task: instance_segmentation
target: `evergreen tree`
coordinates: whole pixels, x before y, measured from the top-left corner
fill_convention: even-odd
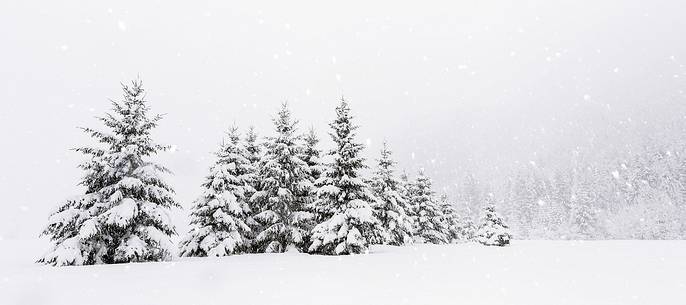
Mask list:
[[[572,209],[571,230],[571,237],[575,239],[583,240],[597,238],[596,233],[595,223],[597,222],[595,213],[589,205],[585,204],[575,204],[573,211]]]
[[[113,111],[98,119],[110,130],[103,132],[88,128],[82,128],[86,133],[99,142],[100,146],[76,148],[76,151],[86,155],[88,160],[79,166],[86,172],[80,183],[85,189],[85,194],[66,201],[50,217],[48,225],[43,234],[51,239],[55,245],[38,261],[53,265],[83,265],[170,260],[175,252],[170,237],[176,233],[169,216],[170,209],[179,206],[173,197],[173,190],[159,174],[170,173],[168,169],[149,160],[158,153],[168,148],[155,143],[150,134],[162,117],[150,115],[141,80],[134,80],[131,85],[123,85],[123,101],[112,101]]]
[[[474,174],[470,173],[466,174],[460,187],[460,200],[466,205],[469,210],[479,210],[483,201],[482,199],[483,193],[482,187],[477,179]]]
[[[375,210],[375,217],[380,220],[381,224],[384,229],[385,244],[395,245],[397,246],[412,242],[412,223],[411,218],[406,214],[409,207],[408,199],[401,195],[400,185],[401,183],[394,175],[394,166],[396,162],[391,159],[392,152],[388,148],[385,141],[381,151],[381,157],[378,161],[378,167],[372,179],[371,185],[377,199],[379,208]]]
[[[413,187],[411,202],[415,209],[416,223],[415,241],[423,243],[443,244],[448,242],[448,237],[446,233],[448,230],[445,222],[445,218],[438,203],[437,203],[432,187],[432,183],[429,177],[425,175],[424,170],[420,170]]]
[[[505,224],[503,219],[497,214],[494,200],[492,195],[488,196],[488,197],[481,223],[476,233],[475,239],[481,244],[489,246],[502,246],[509,245],[511,237],[508,226]]]
[[[510,202],[512,206],[511,210],[512,214],[509,218],[512,223],[515,234],[518,238],[525,239],[529,237],[531,232],[531,225],[534,219],[534,204],[536,200],[533,190],[533,184],[531,175],[520,172],[515,179],[510,195]]]
[[[472,219],[469,215],[463,215],[460,219],[459,236],[458,240],[465,241],[469,241],[474,240],[476,233],[477,228],[476,227]]]
[[[252,213],[247,220],[247,224],[251,228],[250,237],[251,242],[255,238],[260,229],[259,223],[254,219],[255,213],[259,212],[260,208],[252,199],[254,194],[259,188],[259,184],[257,172],[259,167],[259,163],[262,157],[263,145],[258,142],[259,138],[258,134],[253,126],[250,126],[247,131],[243,142],[246,154],[246,158],[248,159],[253,174],[249,176],[250,180],[249,183],[252,188],[246,188],[245,197]],[[249,252],[260,252],[253,245]]]
[[[306,249],[306,243],[312,224],[313,214],[307,211],[307,199],[312,190],[308,166],[300,157],[299,138],[296,134],[297,130],[297,121],[292,119],[288,105],[284,103],[273,122],[277,136],[267,138],[265,146],[265,155],[259,163],[258,177],[259,181],[258,191],[253,195],[252,200],[261,211],[254,217],[260,224],[260,232],[256,237],[255,242],[256,250],[263,252],[281,252]]]
[[[324,171],[324,167],[321,160],[321,152],[318,147],[320,141],[315,132],[314,128],[310,128],[308,132],[304,137],[304,142],[301,159],[306,163],[309,169],[308,174],[309,172],[310,180],[313,184],[321,177],[322,172]]]
[[[376,200],[371,192],[370,188],[360,176],[360,172],[364,167],[364,160],[360,155],[364,145],[355,142],[355,131],[358,127],[351,122],[352,118],[348,103],[342,98],[340,103],[336,110],[337,118],[329,125],[332,129],[331,135],[336,145],[335,149],[331,152],[332,162],[318,181],[318,198],[314,203],[314,208],[318,216],[319,222],[313,230],[312,243],[309,250],[313,252],[330,255],[353,254],[365,251],[371,242],[375,241],[381,234],[382,230],[379,222],[373,215],[371,204]]]
[[[444,223],[446,231],[444,232],[449,243],[451,242],[463,240],[465,238],[464,233],[464,229],[460,219],[454,206],[448,199],[447,195],[442,195],[440,202],[440,209],[442,214],[444,218]]]
[[[571,199],[571,203],[572,207],[570,223],[570,237],[576,239],[589,239],[598,238],[600,233],[598,221],[594,206],[597,198],[592,189],[592,182],[587,171],[583,170],[579,172],[574,194]]]
[[[401,193],[404,197],[408,198],[410,197],[410,193],[411,183],[408,176],[406,170],[405,172],[404,168],[400,174],[400,183],[399,185]]]
[[[401,196],[406,199],[407,204],[406,209],[406,213],[411,223],[411,236],[413,236],[413,241],[417,231],[417,212],[412,200],[414,196],[414,184],[409,178],[406,171],[404,169],[400,175],[399,192]]]
[[[315,132],[314,128],[310,128],[307,134],[304,135],[301,150],[301,158],[306,164],[308,169],[307,172],[308,179],[312,184],[310,191],[307,195],[306,200],[306,211],[313,213],[313,219],[312,224],[316,223],[316,215],[314,212],[314,208],[313,204],[317,197],[315,184],[320,177],[324,169],[321,159],[321,152],[318,147],[320,141]],[[307,234],[303,244],[309,246],[311,242],[310,238],[312,234]]]
[[[251,212],[246,195],[253,193],[252,183],[254,171],[248,158],[249,154],[240,141],[237,127],[231,127],[226,135],[228,139],[223,142],[220,149],[216,154],[218,161],[210,168],[210,173],[203,184],[203,194],[197,199],[191,215],[191,230],[181,245],[181,256],[225,256],[245,252],[249,250],[251,231],[249,224]]]
[[[258,142],[259,137],[254,127],[255,126],[250,126],[245,136],[244,143],[245,150],[247,153],[247,158],[252,166],[253,168],[257,168],[259,162],[261,158],[262,151],[262,147]]]
[[[567,174],[563,173],[560,169],[554,173],[552,187],[553,189],[552,194],[553,216],[552,224],[559,235],[565,235],[564,221],[569,218],[571,205],[570,203],[571,195],[571,184]]]

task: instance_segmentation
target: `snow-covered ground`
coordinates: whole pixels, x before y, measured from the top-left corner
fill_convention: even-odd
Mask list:
[[[604,304],[680,304],[686,299],[686,241],[605,241],[583,242],[553,241],[515,241],[512,246],[504,248],[486,247],[474,244],[434,246],[422,245],[403,247],[376,247],[367,255],[336,257],[312,256],[301,254],[269,254],[211,258],[178,259],[174,262],[54,268],[32,263],[44,249],[45,245],[39,242],[0,240],[0,304],[58,304],[71,305],[124,304],[128,305],[145,304],[374,304],[546,304]]]

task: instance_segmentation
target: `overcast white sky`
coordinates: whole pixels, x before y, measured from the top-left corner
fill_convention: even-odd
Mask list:
[[[40,232],[50,210],[63,199],[78,192],[79,171],[75,167],[81,158],[68,148],[91,142],[75,126],[98,126],[93,118],[109,108],[108,98],[120,97],[119,82],[142,76],[153,111],[168,114],[158,130],[159,141],[177,146],[178,150],[161,158],[177,174],[171,179],[184,206],[189,207],[225,128],[234,121],[242,128],[254,123],[263,135],[271,133],[270,118],[282,101],[289,100],[303,130],[314,125],[324,137],[336,102],[343,93],[349,99],[360,126],[360,140],[369,144],[366,154],[374,159],[383,139],[388,140],[402,166],[413,172],[425,166],[440,188],[449,187],[470,171],[502,176],[517,161],[539,160],[569,149],[589,135],[623,122],[657,122],[683,117],[686,82],[686,4],[682,1],[420,1],[412,5],[378,1],[243,1],[186,1],[182,4],[169,1],[0,1],[0,238],[32,238]]]

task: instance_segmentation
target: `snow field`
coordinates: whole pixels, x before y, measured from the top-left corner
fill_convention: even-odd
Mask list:
[[[37,304],[57,305],[138,304],[342,304],[520,304],[524,305],[577,304],[581,305],[676,304],[686,299],[686,241],[514,241],[510,247],[486,247],[473,243],[454,245],[375,246],[368,255],[338,256],[320,256],[294,253],[241,255],[222,258],[181,258],[172,262],[68,267],[53,267],[32,263],[47,246],[44,242],[1,240],[0,250],[0,304],[14,305]]]

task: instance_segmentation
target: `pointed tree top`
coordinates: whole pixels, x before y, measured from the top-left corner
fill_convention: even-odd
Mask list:
[[[239,128],[234,124],[231,125],[226,132],[226,134],[228,138],[232,143],[232,144],[236,144],[240,141],[240,137]]]
[[[122,82],[120,84],[122,88],[123,92],[123,97],[125,101],[130,101],[135,99],[140,96],[144,97],[145,91],[143,87],[143,83],[139,76],[135,79],[131,80],[130,86]]]
[[[273,121],[275,125],[278,134],[289,133],[295,129],[295,125],[299,122],[291,118],[291,113],[288,102],[284,101],[281,105],[280,109],[277,113],[277,117],[273,118]]]

